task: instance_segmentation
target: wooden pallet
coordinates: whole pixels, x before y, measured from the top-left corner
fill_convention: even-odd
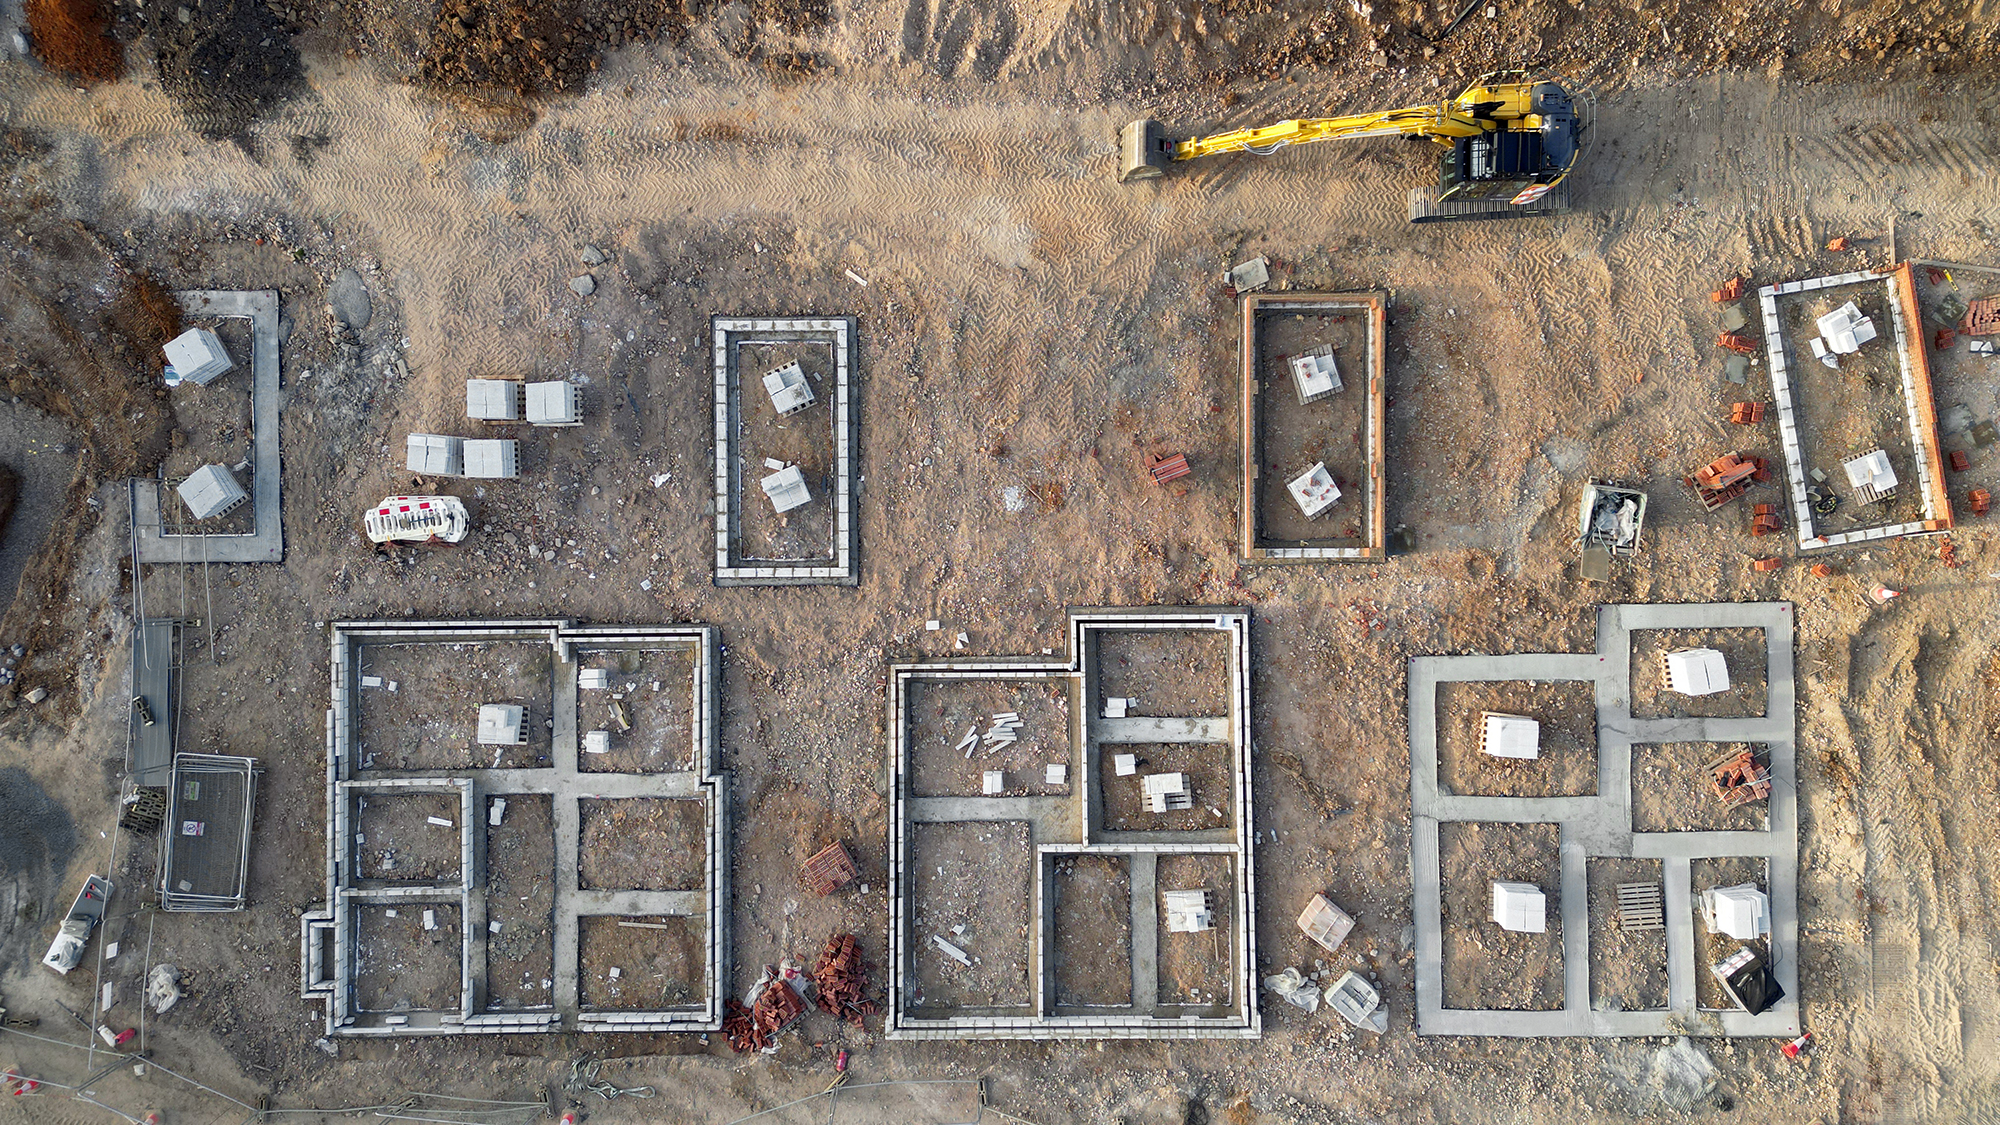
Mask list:
[[[1659,883],[1624,883],[1617,886],[1621,929],[1629,932],[1634,931],[1664,929],[1663,893]]]

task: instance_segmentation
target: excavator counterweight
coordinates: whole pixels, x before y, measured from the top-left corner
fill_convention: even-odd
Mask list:
[[[1570,94],[1559,82],[1547,77],[1500,83],[1487,76],[1453,99],[1435,104],[1325,118],[1304,118],[1177,141],[1168,137],[1157,121],[1146,119],[1132,122],[1120,132],[1120,183],[1161,176],[1175,163],[1233,152],[1267,155],[1292,145],[1327,140],[1390,136],[1428,139],[1441,146],[1438,187],[1411,191],[1410,221],[1423,222],[1546,214],[1568,207],[1568,177],[1581,156],[1583,127]]]

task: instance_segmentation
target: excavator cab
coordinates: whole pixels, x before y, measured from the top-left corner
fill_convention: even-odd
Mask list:
[[[1521,206],[1536,201],[1565,177],[1577,159],[1580,126],[1568,93],[1554,82],[1540,82],[1529,91],[1528,104],[1509,114],[1505,105],[1490,100],[1476,103],[1477,108],[1498,107],[1498,111],[1474,115],[1495,122],[1496,130],[1453,139],[1450,149],[1440,155],[1438,201],[1504,200]]]

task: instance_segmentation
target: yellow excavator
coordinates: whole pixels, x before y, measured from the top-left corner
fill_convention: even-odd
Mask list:
[[[1438,187],[1412,189],[1408,208],[1411,223],[1546,215],[1568,209],[1568,179],[1583,151],[1583,125],[1570,92],[1552,77],[1526,78],[1524,71],[1485,76],[1453,100],[1388,111],[1287,121],[1178,141],[1169,139],[1154,119],[1135,120],[1122,131],[1119,182],[1161,176],[1171,164],[1236,151],[1266,156],[1288,146],[1327,140],[1390,136],[1430,139],[1441,146]]]

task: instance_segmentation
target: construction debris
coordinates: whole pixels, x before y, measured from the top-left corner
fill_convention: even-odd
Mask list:
[[[866,966],[860,955],[855,934],[839,934],[827,940],[810,975],[816,990],[815,1001],[820,1009],[858,1028],[863,1026],[863,1017],[877,1013],[877,1005],[867,998],[868,982]]]
[[[1769,798],[1771,787],[1771,776],[1768,766],[1759,762],[1754,751],[1748,749],[1726,755],[1709,764],[1714,793],[1726,806],[1733,807]]]

